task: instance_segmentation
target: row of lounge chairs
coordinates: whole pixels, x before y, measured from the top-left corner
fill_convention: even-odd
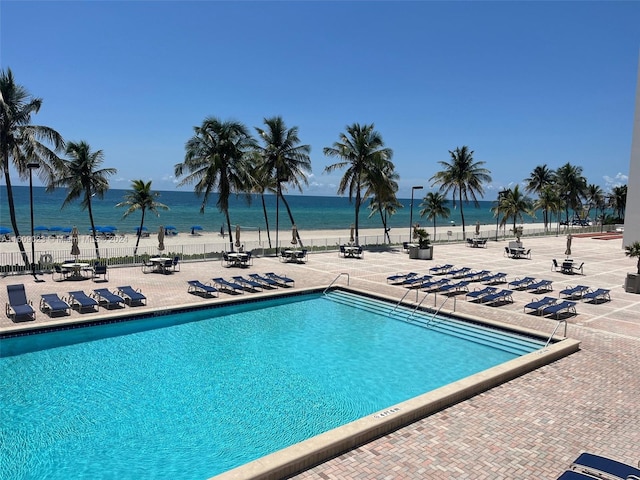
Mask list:
[[[548,292],[553,290],[553,281],[549,280],[541,279],[537,279],[533,277],[524,277],[520,278],[517,278],[507,284],[509,287],[515,290],[524,290],[532,292]]]
[[[538,315],[545,316],[547,315],[554,316],[557,320],[561,314],[571,315],[571,314],[575,315],[577,313],[575,308],[576,302],[565,300],[561,300],[551,297],[544,297],[540,299],[534,299],[525,305],[523,309],[526,314],[528,309],[530,313],[534,313]]]
[[[466,294],[466,299],[469,301],[475,301],[479,303],[490,304],[498,304],[513,303],[512,292],[511,290],[501,289],[494,287],[486,287],[481,289],[477,289]]]
[[[567,299],[580,299],[584,301],[589,301],[595,303],[610,301],[610,290],[601,288],[597,288],[593,289],[587,286],[581,285],[574,286],[569,286],[558,293],[561,298],[563,296]]]
[[[125,306],[146,305],[146,296],[130,286],[120,286],[115,293],[105,288],[95,289],[90,296],[81,290],[69,292],[69,298],[60,298],[57,293],[42,294],[39,307],[40,311],[52,317],[58,315],[69,315],[72,309],[76,309],[80,312],[87,311],[97,311],[100,305],[107,309],[124,307]],[[23,284],[7,285],[7,292],[9,301],[6,306],[6,315],[15,322],[22,320],[36,320],[36,312],[31,301],[27,299],[25,288]]]
[[[188,292],[197,295],[205,297],[217,297],[221,291],[233,294],[240,294],[246,291],[253,292],[261,291],[265,289],[273,289],[281,287],[290,287],[295,286],[295,280],[285,276],[279,275],[273,272],[270,272],[263,275],[257,274],[251,274],[246,278],[242,276],[233,276],[231,280],[227,280],[221,277],[213,278],[213,283],[204,283],[198,280],[188,280]]]
[[[640,461],[637,468],[610,458],[585,452],[580,455],[557,480],[592,480],[597,479],[640,480]]]

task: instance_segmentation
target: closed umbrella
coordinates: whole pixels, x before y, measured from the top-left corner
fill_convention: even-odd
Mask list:
[[[236,238],[235,242],[235,246],[238,247],[240,247],[241,243],[240,242],[240,226],[238,225],[236,225],[235,238]]]
[[[480,232],[480,225],[479,221],[477,221],[475,227],[475,232],[476,236],[479,236]]]
[[[163,226],[160,226],[158,232],[158,250],[161,251],[165,249],[164,242],[165,230]]]
[[[78,230],[76,226],[74,226],[71,231],[71,239],[72,243],[71,250],[71,255],[75,257],[76,258],[76,262],[77,264],[77,259],[80,254],[80,252],[78,242],[79,241],[78,234]]]
[[[293,245],[297,245],[298,241],[297,236],[297,228],[295,224],[292,227],[292,237],[291,244]]]
[[[350,227],[350,238],[349,242],[352,243],[354,243],[355,239],[355,231],[353,223]]]
[[[565,253],[566,256],[570,256],[571,254],[572,235],[568,233],[567,237],[567,241]]]

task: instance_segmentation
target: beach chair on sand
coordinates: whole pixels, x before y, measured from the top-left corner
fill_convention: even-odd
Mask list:
[[[540,314],[541,309],[556,303],[557,299],[550,297],[545,297],[541,299],[535,299],[535,298],[524,306],[523,310],[526,314],[527,309],[533,310],[536,314]]]
[[[36,320],[36,313],[31,302],[27,299],[24,284],[15,284],[13,285],[7,285],[7,292],[9,301],[6,305],[6,315],[15,322],[20,318],[24,320]]]
[[[70,315],[71,306],[65,301],[59,298],[59,296],[55,293],[50,294],[42,294],[40,302],[40,310],[45,313],[46,313],[51,317],[58,313],[65,315]]]
[[[70,297],[69,298],[70,304],[72,308],[77,309],[80,314],[84,310],[89,309],[92,311],[97,311],[98,307],[98,302],[93,298],[89,296],[83,291],[73,291],[69,293]]]
[[[107,309],[116,308],[120,307],[120,304],[123,308],[126,304],[124,298],[112,292],[105,288],[101,289],[95,289],[94,292],[98,300],[98,304],[102,306]]]
[[[295,287],[295,281],[289,277],[278,275],[272,272],[270,272],[265,274],[266,277],[270,278],[275,281],[281,286],[291,286]]]
[[[244,293],[245,290],[242,285],[234,282],[230,282],[221,277],[213,278],[214,283],[218,284],[219,290],[225,290],[230,293],[238,293],[236,292]]]
[[[572,464],[570,469],[581,474],[589,475],[596,478],[609,478],[613,477],[621,479],[631,479],[636,480],[640,479],[640,469],[624,463],[606,457],[584,452]]]
[[[276,288],[279,286],[278,282],[270,278],[262,276],[258,274],[249,274],[249,277],[254,280],[262,283],[263,287]]]
[[[214,296],[217,297],[218,295],[218,289],[211,285],[207,283],[203,283],[198,280],[191,280],[187,282],[189,286],[188,289],[188,293],[199,295],[206,297]]]
[[[126,303],[130,306],[135,305],[146,305],[147,301],[146,296],[142,294],[140,290],[133,289],[131,286],[120,286],[117,290],[120,295],[124,298]]]
[[[417,276],[418,274],[414,272],[408,272],[410,273],[402,274],[400,273],[387,277],[387,283],[391,283],[392,284],[401,282],[409,278],[411,278]]]

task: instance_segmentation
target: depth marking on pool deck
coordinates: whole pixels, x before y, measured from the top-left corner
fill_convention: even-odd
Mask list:
[[[374,418],[383,418],[398,412],[401,410],[400,408],[396,407],[397,408],[392,408],[379,413],[375,415],[374,414]]]

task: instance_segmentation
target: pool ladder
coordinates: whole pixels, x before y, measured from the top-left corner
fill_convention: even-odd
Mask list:
[[[566,339],[567,333],[567,321],[566,319],[562,319],[558,321],[558,323],[551,334],[545,345],[543,349],[547,347],[550,343],[559,328],[562,323],[564,323],[564,336]]]
[[[327,286],[323,292],[323,295],[326,295],[328,290],[333,286],[333,285],[341,276],[346,275],[347,277],[347,286],[349,286],[350,282],[350,278],[349,273],[344,272],[339,274],[338,275],[328,286]]]
[[[428,297],[431,292],[427,292],[426,294],[414,308],[409,316],[406,320],[411,322],[411,320],[422,304]],[[427,326],[431,323],[433,319],[437,316],[450,297],[447,296],[445,299],[436,310],[427,322]],[[407,291],[394,307],[389,314],[390,317],[397,309],[412,290],[407,290]],[[434,295],[434,308],[437,300],[437,293],[433,291]],[[454,305],[453,310],[455,313],[456,302],[456,298],[454,295]],[[418,289],[416,289],[416,303],[418,300]]]

